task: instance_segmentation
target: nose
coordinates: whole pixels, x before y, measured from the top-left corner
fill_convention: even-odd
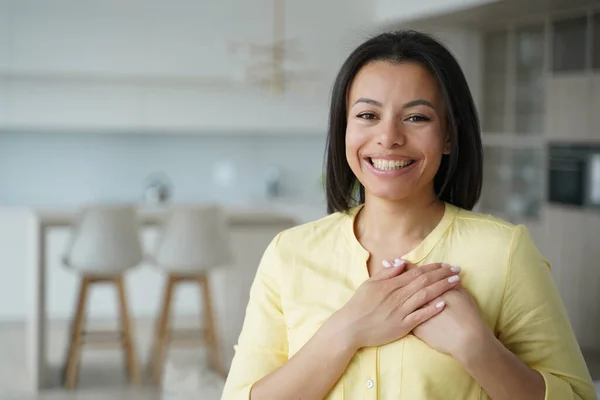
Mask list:
[[[378,144],[388,149],[397,147],[401,146],[405,144],[406,137],[401,124],[394,120],[390,120],[380,125],[380,129],[378,140]]]

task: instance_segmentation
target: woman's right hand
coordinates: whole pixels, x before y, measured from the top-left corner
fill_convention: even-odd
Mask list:
[[[458,269],[439,263],[422,266],[405,272],[406,264],[397,259],[394,265],[383,269],[362,284],[351,298],[333,317],[329,322],[334,324],[337,332],[342,332],[349,341],[349,345],[357,350],[363,347],[379,346],[402,338],[419,325],[441,312],[445,304],[441,301],[435,301],[438,297],[458,284]]]

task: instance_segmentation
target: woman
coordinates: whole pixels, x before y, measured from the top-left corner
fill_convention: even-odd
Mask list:
[[[458,63],[444,47],[429,36],[409,30],[379,35],[358,47],[344,63],[335,83],[331,101],[326,172],[328,217],[279,233],[266,249],[251,290],[246,317],[222,399],[456,399],[533,400],[596,399],[592,382],[551,276],[549,265],[537,250],[526,228],[471,212],[480,195],[482,176],[482,150],[478,118],[468,86]]]

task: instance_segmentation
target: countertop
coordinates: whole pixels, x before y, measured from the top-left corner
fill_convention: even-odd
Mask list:
[[[290,224],[301,224],[324,217],[326,213],[325,205],[301,203],[295,203],[283,200],[276,201],[258,201],[230,204],[221,204],[233,225],[275,224],[279,223]],[[29,212],[43,224],[52,225],[66,225],[72,223],[81,207],[65,205],[42,205],[40,206],[0,206],[0,213],[21,212]],[[139,204],[138,211],[142,220],[162,218],[167,215],[170,205],[158,206],[152,206],[145,204]],[[186,202],[187,203],[172,203],[173,206],[194,204]]]

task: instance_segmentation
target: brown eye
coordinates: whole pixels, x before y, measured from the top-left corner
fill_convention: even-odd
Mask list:
[[[427,117],[422,115],[414,115],[409,117],[405,120],[412,122],[422,122],[429,121],[431,120]]]
[[[375,119],[377,117],[372,113],[364,113],[357,115],[357,117],[362,119],[371,120]]]

